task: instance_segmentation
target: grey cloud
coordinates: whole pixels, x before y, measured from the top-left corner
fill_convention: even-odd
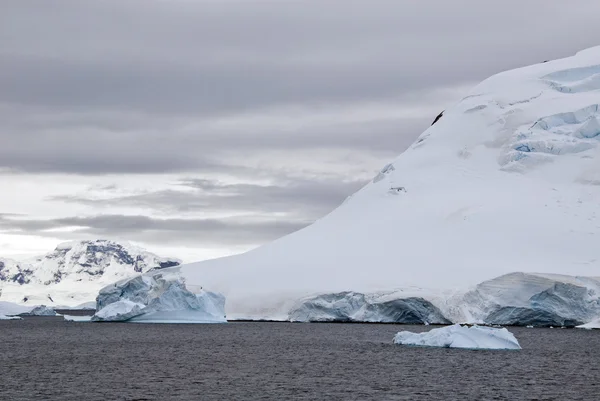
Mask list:
[[[276,220],[250,221],[239,218],[215,219],[201,219],[195,218],[185,219],[173,218],[161,219],[138,215],[99,215],[86,217],[72,217],[42,220],[38,219],[12,219],[0,218],[0,228],[2,232],[20,235],[48,235],[61,238],[99,238],[112,237],[135,238],[140,241],[156,243],[174,243],[201,246],[240,246],[257,245],[277,238],[305,227],[310,222],[302,221],[290,221]],[[71,233],[67,232],[47,232],[51,229],[78,227],[77,231]]]
[[[261,185],[245,183],[229,184],[207,179],[190,179],[180,182],[182,186],[196,190],[192,191],[164,190],[105,199],[96,199],[84,196],[70,195],[55,196],[47,199],[51,201],[86,204],[97,209],[125,206],[156,210],[166,213],[216,212],[227,213],[252,213],[258,216],[263,216],[276,213],[284,213],[289,220],[314,220],[321,217],[343,202],[346,197],[364,186],[365,181],[344,181],[333,179],[317,179],[289,178],[285,181],[268,185]]]
[[[195,172],[235,171],[243,153],[259,154],[267,150],[294,151],[321,149],[347,149],[389,157],[404,150],[423,129],[429,125],[431,118],[390,118],[373,121],[355,122],[332,121],[317,125],[263,128],[243,125],[224,128],[211,124],[211,120],[200,120],[192,130],[183,123],[149,116],[147,120],[129,119],[129,128],[123,130],[89,126],[85,119],[81,122],[74,116],[57,121],[57,116],[32,113],[31,120],[20,121],[19,109],[7,108],[0,115],[7,129],[0,131],[0,166],[18,171],[33,172],[63,172],[80,174],[136,173]],[[106,124],[111,125],[111,118],[118,119],[120,114],[106,117]]]
[[[581,1],[577,8],[588,11],[574,13],[570,5],[549,7],[547,1],[511,1],[494,4],[471,1],[428,1],[407,3],[389,0],[369,2],[306,1],[270,2],[204,2],[108,1],[93,5],[70,1],[58,1],[51,9],[15,0],[5,3],[1,24],[10,34],[4,36],[0,78],[1,100],[77,108],[127,108],[156,112],[201,114],[243,110],[279,104],[378,98],[400,93],[479,79],[500,70],[569,54],[578,48],[593,44],[594,10],[600,11],[597,1]],[[556,35],[548,41],[547,21],[558,20],[569,26],[569,35]],[[29,21],[38,22],[36,31],[31,31]]]
[[[0,117],[0,167],[29,172],[63,172],[80,174],[191,172],[222,171],[232,167],[231,154],[276,149],[358,149],[387,158],[403,150],[428,124],[422,117],[382,119],[360,122],[330,121],[326,126],[285,129],[245,126],[223,129],[203,125],[203,121],[249,113],[267,113],[273,108],[294,105],[318,108],[324,105],[341,105],[369,101],[398,102],[398,108],[413,102],[432,103],[422,95],[438,88],[476,81],[501,70],[571,54],[593,44],[598,32],[594,10],[600,12],[600,5],[594,0],[581,0],[576,7],[535,0],[525,2],[513,0],[495,4],[472,0],[400,2],[394,0],[360,1],[205,1],[118,1],[88,2],[61,0],[52,3],[6,0],[0,17],[0,105],[6,106]],[[560,21],[570,33],[548,30],[548,21]],[[184,127],[199,122],[197,130],[191,132]],[[440,110],[431,109],[431,119]]]
[[[552,2],[545,0],[486,2],[478,0],[435,1],[359,0],[219,0],[146,0],[85,2],[78,0],[34,1],[3,0],[0,15],[0,173],[62,173],[82,175],[161,174],[208,178],[186,180],[187,191],[162,190],[115,199],[103,205],[90,198],[67,194],[53,201],[93,205],[110,214],[103,216],[42,220],[32,216],[0,215],[0,230],[27,235],[79,224],[78,237],[120,235],[139,241],[187,244],[259,244],[295,230],[328,211],[361,186],[367,171],[403,151],[431,122],[443,104],[458,100],[463,94],[449,91],[457,86],[469,85],[502,70],[565,56],[598,43],[600,4],[595,0]],[[178,213],[248,211],[254,220],[161,219],[115,214],[111,208],[120,206]],[[398,108],[399,114],[382,113],[356,118],[362,103]],[[304,118],[334,109],[338,112],[315,123]],[[213,182],[209,177],[233,175],[236,185]],[[274,222],[263,216],[276,212],[286,216],[286,222]],[[68,238],[74,234],[51,230],[51,236]],[[262,186],[249,183],[259,177],[273,184]],[[295,169],[295,177],[281,177],[284,169]],[[401,111],[417,109],[414,115]],[[331,164],[340,169],[331,173]]]

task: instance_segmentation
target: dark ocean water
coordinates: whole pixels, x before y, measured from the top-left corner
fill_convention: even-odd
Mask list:
[[[510,328],[524,348],[520,351],[483,351],[401,347],[392,344],[393,335],[400,330],[425,331],[431,327],[417,326],[343,324],[235,323],[217,325],[101,324],[66,322],[50,318],[33,318],[22,321],[0,321],[0,399],[7,400],[600,400],[600,331]]]

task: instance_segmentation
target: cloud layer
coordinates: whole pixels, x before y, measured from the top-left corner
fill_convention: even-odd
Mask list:
[[[147,0],[87,2],[68,0],[31,2],[5,0],[0,17],[0,174],[12,196],[0,200],[0,228],[4,245],[17,252],[23,238],[75,239],[79,236],[126,237],[154,248],[166,243],[179,244],[181,249],[217,249],[223,254],[255,246],[295,230],[325,214],[366,182],[380,166],[405,149],[442,109],[461,98],[469,86],[496,72],[567,55],[598,43],[600,4],[594,0],[580,0],[577,5],[543,0],[488,2],[474,0],[401,2],[394,0],[357,1],[277,0]]]

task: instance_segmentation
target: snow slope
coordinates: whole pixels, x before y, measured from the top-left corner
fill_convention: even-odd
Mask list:
[[[145,272],[180,265],[180,261],[173,258],[163,258],[127,243],[119,243],[107,240],[69,242],[58,245],[54,251],[29,261],[19,262],[7,259],[0,259],[0,300],[27,304],[31,305],[42,304],[56,306],[73,306],[94,300],[99,290],[110,283]]]
[[[439,120],[422,134],[412,146],[384,168],[372,181],[328,215],[306,228],[244,254],[182,266],[181,270],[188,284],[203,285],[226,296],[228,317],[285,318],[299,299],[310,296],[348,291],[370,293],[415,287],[425,295],[438,294],[441,289],[461,289],[510,272],[532,272],[581,276],[600,276],[600,124],[600,46],[577,53],[571,57],[501,73],[482,82],[455,105],[447,109]]]
[[[18,314],[30,312],[32,309],[32,307],[25,306],[14,303],[2,301],[0,301],[0,315],[18,315]]]

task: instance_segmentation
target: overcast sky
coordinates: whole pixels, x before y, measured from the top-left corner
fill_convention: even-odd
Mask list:
[[[460,99],[475,83],[499,71],[566,56],[600,43],[600,3],[596,0],[411,1],[391,0],[265,0],[113,0],[93,1],[1,0],[0,17],[0,256],[15,257],[45,253],[64,240],[91,238],[127,239],[165,256],[175,256],[191,261],[243,251],[295,231],[329,212],[372,177],[380,167],[403,151],[431,122],[440,111]]]

